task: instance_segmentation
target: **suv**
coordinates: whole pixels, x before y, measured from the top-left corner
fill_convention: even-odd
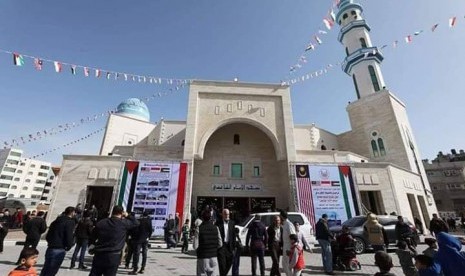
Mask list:
[[[342,225],[349,227],[350,233],[354,239],[355,250],[357,254],[361,254],[371,247],[371,246],[366,238],[363,233],[364,231],[363,226],[366,221],[366,216],[356,216],[344,222]],[[389,243],[395,245],[397,241],[396,239],[395,226],[397,222],[397,216],[381,215],[383,216],[377,216],[379,222],[384,228],[388,237]],[[408,219],[404,217],[404,222],[409,225],[412,230],[414,234],[414,238],[417,243],[419,242],[419,238],[418,233],[414,225]],[[342,226],[334,226],[330,227],[330,231],[338,236],[342,230]]]
[[[254,219],[255,215],[259,216],[261,221],[266,227],[270,226],[272,222],[274,217],[279,215],[279,212],[270,212],[266,213],[262,213],[252,214],[248,217],[241,223],[235,226],[239,229],[239,235],[244,245],[245,245],[248,228],[251,224]],[[302,213],[294,212],[288,212],[288,219],[293,223],[298,222],[300,226],[300,230],[310,245],[316,244],[316,240],[313,234],[313,228],[310,223],[306,216]]]

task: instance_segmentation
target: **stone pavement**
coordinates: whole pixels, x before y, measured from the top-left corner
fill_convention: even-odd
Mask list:
[[[146,270],[145,275],[195,275],[196,263],[196,258],[194,254],[182,254],[179,248],[167,250],[162,244],[154,244],[149,250]],[[14,263],[17,259],[22,247],[13,245],[10,241],[5,247],[4,253],[0,255],[0,275],[7,275],[10,270],[14,268]],[[353,272],[336,272],[336,275],[372,275],[378,271],[374,263],[374,254],[368,252],[367,254],[359,255],[358,258],[362,265],[362,270]],[[321,256],[318,252],[312,253],[305,252],[306,268],[303,275],[324,275],[322,271]],[[89,274],[89,270],[80,271],[76,269],[70,270],[68,269],[72,252],[72,249],[66,256],[64,263],[58,274],[64,276],[81,276]],[[240,275],[251,275],[250,268],[250,257],[244,256],[241,258]],[[46,248],[42,242],[38,248],[40,255],[36,268],[39,272],[44,262],[44,255]],[[392,271],[397,275],[403,275],[400,268],[397,256],[391,250],[395,266]],[[267,269],[266,274],[269,275],[269,269],[271,266],[271,259],[267,256],[265,259]],[[118,275],[126,275],[129,271],[121,267],[119,271]],[[90,266],[92,257],[88,256],[86,260],[86,265]],[[421,245],[416,249],[420,252],[426,248],[425,245]]]

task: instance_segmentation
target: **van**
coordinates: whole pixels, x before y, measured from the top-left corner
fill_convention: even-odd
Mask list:
[[[252,214],[248,217],[241,223],[235,226],[239,229],[239,235],[243,244],[245,245],[247,232],[249,227],[254,219],[255,216],[258,215],[262,223],[268,228],[271,224],[275,216],[279,215],[279,212],[269,212],[267,213],[260,213]],[[313,247],[316,242],[316,240],[313,232],[313,228],[310,223],[307,217],[303,213],[295,212],[288,212],[288,219],[293,223],[298,222],[300,226],[300,230],[303,234],[308,243]]]

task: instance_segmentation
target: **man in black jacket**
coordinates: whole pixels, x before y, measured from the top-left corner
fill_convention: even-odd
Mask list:
[[[75,214],[75,207],[67,207],[65,210],[64,215],[57,217],[55,221],[53,221],[46,236],[46,239],[48,243],[48,247],[45,254],[45,262],[42,270],[39,276],[52,276],[56,275],[64,259],[66,252],[72,248],[74,244],[74,237],[73,235],[75,226],[75,222],[74,218]]]
[[[331,242],[334,238],[333,234],[329,231],[328,222],[328,218],[327,214],[323,214],[321,218],[316,225],[316,237],[321,247],[322,260],[324,269],[326,274],[330,275],[334,275],[333,271],[333,267],[331,247]]]
[[[224,276],[227,275],[232,265],[233,258],[233,254],[235,243],[235,232],[234,230],[235,226],[234,222],[230,218],[230,211],[227,209],[223,209],[222,214],[222,219],[218,220],[216,224],[220,232],[222,240],[222,247],[218,249],[218,261],[220,276]]]
[[[47,226],[45,221],[43,217],[45,212],[41,211],[40,211],[37,216],[31,219],[25,224],[23,226],[23,231],[26,235],[25,243],[24,244],[24,248],[36,248],[40,240],[42,234],[47,230]],[[21,264],[20,263],[20,258],[18,258],[17,265]]]
[[[93,231],[91,238],[91,244],[95,246],[92,250],[95,254],[92,264],[92,268],[89,276],[99,276],[103,275],[108,276],[116,275],[121,256],[121,252],[124,246],[127,232],[134,228],[138,227],[139,223],[133,216],[128,216],[121,206],[115,206],[112,211],[112,214],[110,218],[106,218],[99,221]]]
[[[218,248],[222,248],[222,239],[217,226],[213,225],[212,218],[210,210],[205,210],[202,214],[202,222],[196,231],[193,244],[193,248],[196,250],[197,256],[197,271],[196,275],[199,276],[206,275],[210,276],[215,274],[217,263]]]
[[[142,216],[139,220],[139,226],[134,232],[134,236],[132,242],[134,247],[133,256],[133,271],[128,274],[133,275],[137,275],[138,266],[140,253],[142,253],[142,262],[140,270],[138,273],[140,274],[144,273],[145,265],[146,267],[148,245],[148,241],[151,236],[153,232],[152,220],[147,212],[144,212]]]
[[[84,269],[88,268],[84,264],[84,259],[88,244],[93,228],[93,224],[90,217],[90,213],[87,209],[82,215],[82,217],[79,221],[76,228],[74,233],[76,240],[76,245],[71,261],[70,269],[73,269],[75,267],[75,263],[77,259],[78,254],[80,251],[79,264],[79,269]]]

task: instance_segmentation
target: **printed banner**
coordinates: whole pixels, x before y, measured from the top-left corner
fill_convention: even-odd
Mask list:
[[[296,183],[299,211],[307,215],[311,224],[314,225],[323,214],[327,214],[331,225],[339,225],[348,219],[359,214],[359,211],[356,193],[351,171],[349,166],[339,166],[335,165],[323,166],[301,165],[296,165]]]

